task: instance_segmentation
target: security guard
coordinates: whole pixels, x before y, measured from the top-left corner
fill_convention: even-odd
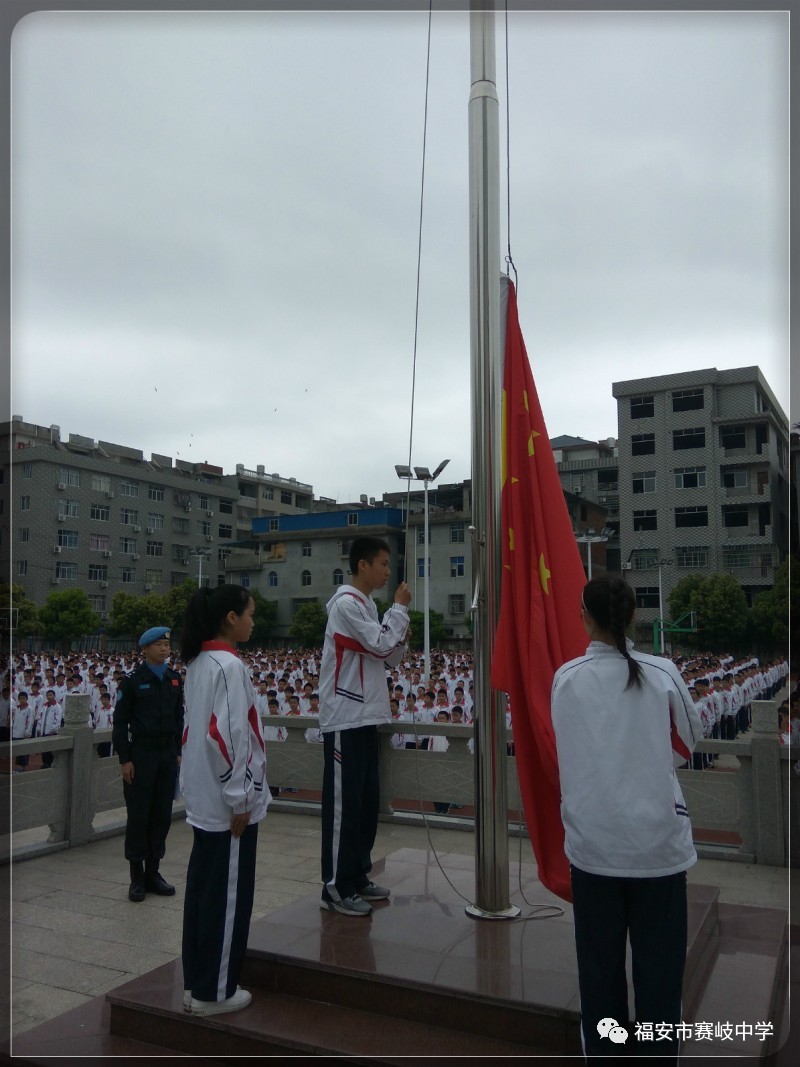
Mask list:
[[[146,891],[163,896],[175,895],[175,888],[167,883],[159,871],[159,864],[165,853],[165,842],[170,827],[177,771],[180,760],[183,720],[183,687],[180,675],[165,664],[170,652],[170,629],[159,625],[144,632],[138,641],[146,660],[119,684],[113,720],[113,749],[119,757],[127,815],[124,856],[130,861],[131,882],[127,898],[134,902],[144,901]]]

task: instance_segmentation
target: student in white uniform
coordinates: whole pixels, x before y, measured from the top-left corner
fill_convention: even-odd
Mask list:
[[[620,578],[595,578],[585,586],[580,611],[590,642],[585,655],[565,664],[555,673],[552,690],[552,718],[558,752],[566,855],[570,861],[584,1051],[586,1055],[618,1055],[618,1046],[597,1032],[599,1020],[612,1018],[628,1030],[628,998],[625,965],[627,937],[631,941],[636,1021],[673,1024],[681,1022],[681,993],[687,942],[686,870],[696,862],[690,821],[675,770],[686,761],[703,733],[700,718],[678,670],[670,660],[636,652],[624,634],[634,615],[634,591]],[[637,1043],[636,1053],[678,1057],[678,1040]]]

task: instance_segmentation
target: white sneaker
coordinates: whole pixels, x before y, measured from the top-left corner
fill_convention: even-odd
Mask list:
[[[202,1001],[191,997],[190,1004],[190,1009],[193,1015],[206,1016],[236,1011],[246,1007],[252,1002],[252,995],[247,991],[237,987],[236,992],[229,998],[219,1001]]]

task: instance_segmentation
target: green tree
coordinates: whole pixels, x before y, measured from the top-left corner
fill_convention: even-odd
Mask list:
[[[686,576],[675,585],[670,596],[670,613],[674,621],[691,609],[697,614],[698,635],[687,635],[691,639],[686,643],[699,645],[712,651],[722,652],[741,643],[747,631],[749,618],[749,610],[744,592],[734,578],[727,574],[713,574],[706,577]]]
[[[191,578],[187,578],[178,585],[172,587],[164,596],[166,615],[162,621],[162,625],[168,625],[178,633],[182,632],[185,620],[187,606],[191,598],[197,590],[198,586]]]
[[[86,592],[81,589],[68,589],[52,592],[39,612],[39,619],[42,631],[45,636],[54,638],[65,644],[96,631],[100,622],[99,616],[92,610]]]
[[[18,584],[1,583],[0,588],[0,615],[15,623],[15,636],[24,637],[40,633],[40,624],[38,610],[34,602],[27,597],[23,587]]]
[[[170,611],[167,597],[155,592],[140,596],[120,591],[113,598],[108,630],[111,635],[128,636],[136,640],[149,627],[160,625],[172,625]]]
[[[770,648],[778,650],[788,649],[789,637],[790,601],[796,606],[800,597],[800,569],[796,566],[790,569],[788,557],[775,571],[773,588],[757,595],[753,607],[753,622],[755,639]]]
[[[263,595],[256,590],[250,590],[255,604],[254,626],[250,644],[262,647],[266,645],[276,625],[278,613],[278,607],[276,602],[267,600]]]
[[[317,647],[322,645],[327,623],[327,613],[325,609],[319,602],[314,602],[301,605],[296,612],[289,631],[290,636],[302,647]]]
[[[413,649],[422,649],[424,645],[424,612],[415,610],[408,611],[412,634],[410,644]],[[432,648],[437,647],[446,636],[444,618],[443,614],[430,609],[429,616],[430,644]]]

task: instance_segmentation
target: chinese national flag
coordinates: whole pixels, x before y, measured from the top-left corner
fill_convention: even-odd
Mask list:
[[[491,685],[509,695],[519,780],[527,825],[543,886],[567,901],[571,900],[569,865],[564,850],[564,833],[560,811],[560,786],[554,733],[550,714],[550,693],[554,672],[565,662],[584,653],[588,642],[580,617],[581,595],[586,579],[538,399],[518,319],[515,290],[509,280],[505,362],[502,404],[502,547],[503,573],[500,615],[491,670]]]

